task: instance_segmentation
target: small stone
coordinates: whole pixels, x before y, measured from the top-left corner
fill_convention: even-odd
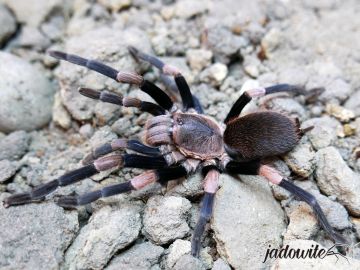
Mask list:
[[[320,187],[321,191],[328,195],[335,195],[340,203],[345,206],[352,215],[356,216],[360,216],[360,195],[357,190],[360,190],[360,176],[350,169],[337,150],[333,147],[328,147],[319,150],[316,154],[317,167],[315,173],[318,185]]]
[[[84,138],[88,138],[92,137],[94,133],[94,128],[90,125],[92,124],[85,124],[80,127],[79,132]]]
[[[230,266],[221,258],[218,259],[214,262],[212,270],[231,270]]]
[[[172,269],[176,263],[182,256],[186,254],[190,254],[191,250],[191,243],[192,242],[179,239],[176,239],[173,244],[170,245],[169,249],[169,253],[166,260],[166,264],[169,269]]]
[[[8,161],[10,160],[3,159],[5,160],[0,160],[0,183],[4,183],[5,182],[9,179],[15,174],[17,170],[17,165],[16,167],[15,163]]]
[[[174,186],[169,188],[168,184],[167,195],[171,195],[187,197],[194,197],[199,196],[203,194],[203,176],[200,174],[194,174],[188,178],[174,181]]]
[[[37,269],[41,270],[50,269],[59,269],[63,261],[63,255],[70,244],[75,237],[78,230],[78,216],[76,211],[66,211],[62,208],[57,206],[53,203],[48,203],[44,202],[40,204],[30,204],[18,207],[4,208],[1,202],[0,211],[1,228],[0,233],[0,269]]]
[[[134,245],[134,246],[127,250],[114,257],[109,264],[104,270],[116,270],[120,269],[135,270],[141,270],[154,269],[151,267],[159,263],[159,257],[163,254],[164,250],[161,246],[157,246],[148,241],[143,243]]]
[[[69,129],[71,126],[71,117],[69,113],[67,111],[62,104],[61,100],[60,95],[59,93],[56,93],[53,107],[52,112],[53,116],[53,120],[55,124],[65,129]]]
[[[297,239],[308,239],[315,235],[319,228],[317,219],[316,219],[310,206],[304,202],[300,202],[293,206],[290,213],[288,214],[289,218],[289,224],[286,232],[284,236],[284,241],[287,241]]]
[[[300,141],[295,147],[295,148],[285,155],[284,158],[287,164],[291,169],[293,171],[297,174],[305,178],[309,177],[312,173],[315,167],[315,152],[305,136]]]
[[[16,21],[15,19],[6,7],[2,4],[0,4],[0,45],[7,41],[7,40],[11,35],[15,33],[16,29]]]
[[[336,269],[340,270],[353,269],[360,269],[360,261],[347,256],[346,259],[339,256],[327,256],[319,258],[320,257],[315,258],[307,256],[307,258],[289,258],[280,258],[273,261],[271,266],[271,270],[285,270],[308,269]],[[318,250],[322,250],[326,253],[328,249],[316,242],[311,240],[293,240],[288,243],[290,249],[295,251],[298,249],[306,251],[309,250],[314,250],[314,247],[318,246]],[[268,261],[270,260],[268,257]]]
[[[38,27],[41,23],[45,21],[48,15],[53,11],[57,10],[63,11],[68,8],[68,5],[64,5],[63,1],[59,0],[29,0],[25,1],[21,0],[4,0],[7,6],[13,11],[16,16],[17,20],[21,23],[23,23],[32,27]]]
[[[101,102],[97,103],[95,107],[95,111],[96,121],[99,126],[110,125],[116,120],[120,118],[121,111],[121,107],[117,105],[113,104],[105,103],[99,103]]]
[[[347,136],[351,136],[356,134],[356,126],[352,124],[345,124],[343,127],[344,136],[347,137]]]
[[[360,91],[356,91],[355,93],[351,95],[347,101],[345,102],[344,106],[345,108],[350,110],[353,111],[356,116],[360,116]]]
[[[186,221],[186,217],[191,207],[191,203],[185,198],[171,196],[167,197],[155,196],[149,199],[145,208],[143,224],[144,224],[144,234],[157,244],[166,244],[176,239],[184,237],[189,233],[190,229]]]
[[[202,13],[206,12],[207,8],[207,2],[202,0],[198,1],[186,0],[182,0],[184,1],[177,2],[175,9],[175,13],[178,17],[186,19],[193,17]]]
[[[49,122],[51,118],[51,113],[54,91],[52,86],[44,74],[27,62],[16,56],[5,52],[0,52],[0,87],[1,91],[0,96],[0,131],[9,132],[16,130],[33,130],[43,126]]]
[[[205,268],[201,261],[191,255],[188,254],[183,256],[178,260],[173,269],[176,270],[190,270],[188,269],[195,270],[205,270]]]
[[[304,128],[308,127],[313,126],[314,128],[306,133],[306,135],[309,139],[313,146],[317,150],[331,145],[337,140],[336,132],[337,128],[342,125],[336,120],[328,116],[322,116],[324,117],[310,119],[302,123],[302,127]]]
[[[110,9],[114,12],[118,12],[118,11],[128,7],[131,6],[132,2],[132,0],[99,0],[99,3],[105,6],[105,7]]]
[[[51,45],[50,40],[42,33],[36,28],[35,27],[24,26],[21,30],[20,34],[14,43],[18,46],[23,47],[31,47],[39,51],[45,50],[45,49]]]
[[[211,85],[217,86],[221,84],[221,83],[226,77],[228,73],[228,70],[227,66],[221,63],[215,63],[206,69],[200,74],[200,78],[202,82],[213,84]]]
[[[186,57],[189,64],[192,69],[199,71],[203,70],[203,69],[211,64],[211,60],[213,55],[211,51],[210,50],[200,49],[188,49],[186,53]]]
[[[355,116],[354,112],[336,104],[327,104],[326,107],[326,112],[331,115],[338,119],[342,122],[348,122],[352,119],[356,117]]]
[[[275,248],[281,245],[281,236],[285,228],[284,215],[283,211],[277,201],[274,199],[268,184],[262,177],[248,176],[241,175],[241,181],[237,180],[230,176],[223,174],[220,177],[221,183],[221,187],[216,194],[215,202],[213,212],[213,217],[211,221],[211,227],[214,232],[214,237],[217,243],[217,250],[221,257],[226,259],[231,266],[236,269],[257,269],[265,267],[262,263],[266,248],[270,244]],[[241,246],[246,247],[242,249]]]
[[[281,43],[282,38],[281,36],[281,32],[280,30],[276,28],[272,28],[264,37],[262,41],[261,40],[261,45],[265,53],[267,58],[271,58],[272,56],[272,52],[273,52],[278,48]]]
[[[162,17],[163,17],[163,19],[168,21],[169,20],[172,18],[173,18],[175,11],[174,7],[170,6],[166,6],[162,8],[160,12]]]
[[[24,131],[17,131],[10,134],[4,138],[0,140],[0,160],[6,159],[11,160],[19,160],[27,151],[29,146],[30,140],[30,136]]]
[[[88,223],[81,229],[79,234],[67,251],[65,255],[65,262],[64,267],[67,269],[102,269],[110,260],[116,252],[126,247],[138,238],[141,226],[140,212],[141,206],[134,204],[127,204],[123,202],[121,204],[113,207],[107,206],[102,207],[92,215]]]
[[[354,225],[354,227],[356,231],[357,236],[360,237],[360,218],[351,218],[351,220]]]

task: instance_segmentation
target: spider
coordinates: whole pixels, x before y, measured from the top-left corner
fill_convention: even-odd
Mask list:
[[[170,85],[178,89],[182,105],[181,109],[164,91],[135,72],[119,71],[100,62],[83,58],[79,56],[57,51],[50,51],[50,56],[85,67],[111,78],[118,82],[137,85],[141,90],[151,96],[156,103],[143,101],[135,98],[125,97],[106,91],[99,91],[88,88],[79,88],[80,94],[93,99],[126,107],[135,107],[152,115],[146,122],[145,129],[144,143],[137,140],[118,139],[94,149],[83,161],[83,167],[68,172],[56,179],[35,187],[29,192],[12,195],[4,200],[5,207],[41,201],[59,187],[72,184],[105,170],[128,167],[146,169],[144,172],[127,182],[108,186],[82,195],[70,196],[60,196],[55,200],[58,205],[65,208],[72,208],[90,203],[100,198],[141,189],[145,186],[155,182],[165,185],[168,181],[186,177],[200,170],[204,176],[204,190],[199,219],[193,233],[191,252],[193,256],[198,257],[201,246],[201,239],[207,223],[211,218],[215,195],[219,185],[219,177],[220,173],[255,175],[261,175],[270,182],[280,186],[310,205],[323,228],[336,243],[346,243],[346,239],[332,228],[314,196],[286,179],[274,168],[264,163],[264,158],[281,155],[292,150],[308,129],[301,129],[299,121],[274,111],[260,111],[240,116],[243,109],[253,98],[279,92],[303,92],[303,88],[295,85],[279,84],[264,88],[260,87],[246,91],[239,97],[231,108],[223,123],[218,123],[209,116],[204,115],[199,100],[192,94],[186,81],[178,68],[164,63],[158,58],[140,51],[134,47],[129,47],[130,54],[138,61],[142,60],[159,69]],[[126,149],[137,152],[137,154],[125,153]]]

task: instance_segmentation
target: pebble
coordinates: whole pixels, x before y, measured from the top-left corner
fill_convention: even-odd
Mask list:
[[[344,107],[347,109],[352,110],[350,111],[354,112],[355,116],[360,116],[360,91],[357,91],[349,97],[349,99],[345,102]]]
[[[332,104],[330,103],[326,105],[326,112],[331,115],[333,116],[342,122],[349,122],[350,120],[355,118],[355,116],[354,112],[350,110],[336,104]]]
[[[304,128],[308,127],[313,126],[314,128],[306,133],[306,136],[310,141],[313,147],[317,150],[327,147],[331,145],[335,142],[337,138],[336,131],[341,125],[337,120],[327,116],[317,118],[313,118],[303,122],[301,126]]]
[[[176,239],[182,238],[190,233],[190,229],[186,221],[189,211],[191,207],[191,203],[185,198],[172,196],[167,197],[155,196],[148,200],[144,213],[144,218],[143,222],[145,235],[156,244],[166,244]]]
[[[195,270],[204,270],[206,269],[200,260],[192,256],[193,255],[186,254],[179,259],[173,268],[175,270],[190,270],[188,269]]]
[[[12,177],[16,173],[17,169],[16,163],[10,162],[9,160],[3,159],[5,160],[0,160],[0,183],[4,183],[5,182]]]
[[[230,266],[221,258],[218,259],[214,262],[212,270],[231,270]]]
[[[79,226],[77,212],[75,211],[66,211],[52,203],[44,202],[40,204],[31,204],[23,206],[5,208],[0,203],[0,218],[1,222],[0,239],[0,269],[36,269],[40,270],[55,269],[59,269],[63,261],[63,255],[75,237]]]
[[[0,4],[0,45],[1,45],[7,41],[9,37],[15,33],[16,29],[16,22],[14,17],[13,16],[6,7],[2,4]]]
[[[51,110],[53,102],[54,89],[46,77],[42,73],[27,62],[16,56],[5,52],[0,52],[0,81],[1,96],[0,103],[0,131],[9,132],[16,130],[33,130],[41,127],[47,124],[51,118]]]
[[[29,134],[24,131],[16,131],[11,133],[4,138],[0,140],[0,160],[6,159],[11,160],[17,160],[21,159],[23,155],[27,152],[29,145],[30,141],[30,137]]]
[[[126,247],[136,240],[139,234],[141,226],[140,212],[141,208],[138,204],[127,204],[122,201],[121,205],[109,206],[105,206],[101,208],[92,215],[88,223],[80,230],[79,234],[67,251],[65,255],[65,262],[64,267],[67,269],[102,269],[111,259],[116,252]]]
[[[355,216],[360,216],[360,195],[357,190],[360,190],[360,179],[359,175],[350,169],[337,150],[333,147],[328,147],[319,150],[316,154],[317,167],[315,171],[316,180],[321,191],[328,195],[335,195],[340,203],[344,205],[351,214]]]
[[[38,51],[42,51],[49,47],[51,45],[50,41],[41,31],[34,27],[25,26],[23,27],[22,27],[21,31],[18,37],[14,42],[16,46],[25,47],[31,47]]]
[[[213,64],[204,70],[200,75],[200,79],[202,82],[209,83],[214,86],[219,86],[221,83],[226,77],[228,73],[228,69],[227,66],[221,63],[216,63],[214,64]]]
[[[132,2],[132,0],[99,0],[98,2],[106,7],[106,8],[111,9],[112,12],[117,12],[125,8],[129,8],[131,6]]]
[[[188,0],[178,1],[175,7],[175,13],[178,17],[186,19],[193,17],[202,13],[206,12],[208,3],[206,2],[208,1],[200,0],[196,1]]]
[[[284,158],[287,164],[291,169],[295,173],[305,178],[309,177],[312,173],[315,167],[315,152],[312,147],[310,143],[306,137],[303,137],[300,141],[295,147],[295,148],[285,155]]]
[[[71,126],[71,116],[67,111],[62,104],[61,100],[60,93],[56,93],[55,96],[54,100],[54,104],[52,110],[53,119],[52,119],[54,123],[64,129],[69,129]]]
[[[129,249],[116,256],[111,260],[109,264],[104,270],[116,270],[120,269],[135,270],[142,270],[153,269],[153,267],[156,267],[159,262],[160,258],[164,251],[164,248],[155,245],[150,242],[143,242],[145,243],[136,244]]]
[[[190,66],[193,70],[201,71],[202,70],[211,64],[211,60],[213,55],[212,51],[203,49],[191,49],[186,52],[186,57],[188,62]]]
[[[272,194],[268,184],[262,177],[248,176],[241,176],[241,181],[223,173],[220,177],[221,181],[221,186],[216,195],[211,226],[214,232],[214,237],[217,243],[217,250],[222,258],[225,258],[232,267],[236,269],[258,269],[265,266],[262,263],[264,254],[269,244],[276,248],[281,245],[281,236],[285,228],[284,213]]]
[[[192,253],[191,252],[191,243],[192,242],[179,239],[177,239],[170,245],[169,249],[169,253],[166,260],[166,264],[168,268],[168,269],[172,269],[177,262],[183,255]]]

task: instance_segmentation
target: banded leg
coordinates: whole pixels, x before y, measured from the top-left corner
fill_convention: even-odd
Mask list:
[[[237,100],[232,107],[224,121],[225,125],[233,119],[239,116],[244,107],[255,97],[261,97],[265,95],[270,94],[281,92],[291,92],[300,94],[304,94],[305,92],[303,88],[299,86],[286,84],[280,84],[276,85],[264,88],[261,87],[245,91]]]
[[[129,167],[147,169],[163,168],[168,166],[163,157],[152,157],[129,154],[124,154],[122,155],[113,155],[100,158],[94,161],[93,163],[67,173],[57,179],[51,181],[40,185],[36,187],[29,192],[12,195],[4,200],[4,206],[6,207],[40,201],[45,199],[45,196],[55,191],[58,187],[70,185],[94,175],[102,171],[105,171],[117,167]]]
[[[129,107],[133,107],[138,108],[141,112],[147,112],[155,116],[161,115],[165,114],[165,110],[160,106],[151,102],[142,101],[136,98],[123,97],[123,96],[113,93],[106,91],[98,91],[93,89],[87,88],[79,88],[79,93],[89,98],[95,99],[107,103],[115,104],[120,106]]]
[[[318,219],[318,220],[322,227],[336,243],[347,244],[347,240],[340,234],[333,229],[329,223],[319,204],[316,199],[313,195],[292,183],[283,178],[278,171],[271,167],[266,165],[261,165],[259,169],[259,175],[263,176],[269,181],[287,190],[294,195],[300,199],[306,202],[313,210]]]
[[[159,148],[155,147],[151,147],[143,144],[139,141],[135,140],[119,139],[117,139],[109,143],[106,143],[100,146],[95,149],[88,155],[84,158],[83,163],[84,164],[88,164],[101,157],[108,154],[118,150],[122,150],[127,149],[135,151],[141,154],[152,156],[160,156],[161,154]]]
[[[81,195],[77,196],[62,196],[57,198],[57,204],[61,206],[66,208],[70,208],[78,206],[87,204],[97,200],[103,197],[107,197],[117,195],[123,193],[129,192],[133,190],[138,190],[148,185],[157,181],[162,183],[182,177],[187,174],[185,168],[178,166],[180,167],[164,168],[165,169],[151,170],[147,171],[135,177],[129,181],[124,183],[117,184],[105,187],[101,189]]]
[[[194,257],[198,257],[200,252],[201,244],[201,238],[205,230],[205,227],[212,215],[213,206],[214,202],[215,194],[218,188],[219,177],[219,173],[216,169],[212,169],[207,172],[205,177],[204,184],[204,189],[205,193],[202,201],[202,205],[200,211],[200,216],[195,228],[191,244],[191,252]]]
[[[185,79],[181,73],[180,73],[179,69],[173,66],[168,65],[163,62],[158,58],[154,56],[152,56],[140,51],[134,47],[130,46],[129,50],[135,59],[140,59],[149,63],[159,69],[163,74],[173,76],[175,80],[176,85],[181,97],[184,109],[187,110],[195,107],[195,102],[193,96],[187,83]],[[172,85],[170,89],[175,89]]]
[[[133,72],[127,72],[119,71],[102,63],[95,60],[91,60],[83,58],[79,56],[57,51],[50,51],[49,54],[53,57],[58,59],[67,61],[77,65],[83,66],[95,71],[108,77],[118,82],[138,85],[141,90],[151,96],[163,109],[167,110],[171,110],[173,103],[169,96],[154,84],[146,80],[141,76]]]

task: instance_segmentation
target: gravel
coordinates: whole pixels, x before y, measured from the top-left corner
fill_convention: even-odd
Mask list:
[[[75,237],[78,229],[78,218],[76,212],[68,212],[57,206],[53,203],[41,203],[6,209],[1,204],[0,209],[1,226],[0,235],[0,268],[5,269],[52,269],[58,269],[64,261],[64,253]]]
[[[2,183],[6,181],[14,175],[16,175],[15,174],[17,170],[17,164],[8,160],[4,159],[5,160],[0,160],[0,183]]]
[[[221,175],[222,186],[216,195],[213,218],[211,222],[211,227],[214,231],[214,237],[217,243],[217,249],[220,255],[228,261],[230,265],[236,269],[258,268],[262,266],[262,258],[264,254],[264,249],[270,245],[275,248],[281,245],[281,236],[285,228],[284,216],[282,212],[281,208],[272,195],[268,184],[260,177],[242,176],[240,181],[226,175]]]
[[[2,139],[0,141],[0,160],[6,159],[11,160],[17,160],[21,159],[23,155],[27,152],[29,145],[30,141],[30,138],[29,134],[24,131],[16,131],[11,133]]]
[[[144,218],[143,222],[145,235],[156,244],[166,244],[178,238],[181,238],[189,234],[190,229],[186,221],[187,216],[191,207],[191,203],[187,199],[173,196],[166,197],[158,196],[153,196],[148,201],[144,213]]]
[[[360,216],[360,194],[356,191],[360,190],[360,179],[358,174],[351,170],[342,158],[339,152],[333,147],[328,147],[318,151],[316,155],[317,163],[317,167],[315,173],[318,185],[322,192],[328,195],[335,195],[340,202],[347,208],[350,213],[356,216]]]
[[[17,130],[33,130],[42,127],[50,121],[51,117],[51,110],[54,92],[53,87],[45,76],[37,69],[27,62],[20,58],[9,53],[0,52],[0,62],[2,63],[0,67],[0,87],[1,91],[0,108],[0,131],[5,132],[9,132]]]

